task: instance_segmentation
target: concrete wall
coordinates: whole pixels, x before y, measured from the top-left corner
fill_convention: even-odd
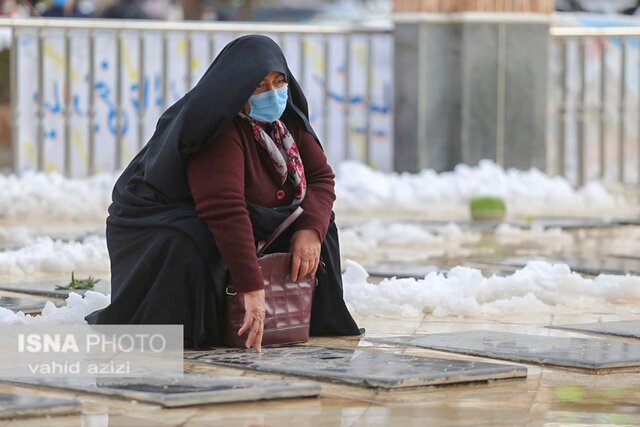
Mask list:
[[[426,167],[440,171],[449,170],[458,163],[476,164],[479,160],[487,158],[505,166],[525,169],[533,166],[544,169],[545,161],[548,55],[550,16],[542,14],[508,14],[490,13],[434,14],[407,13],[396,15],[395,44],[395,91],[394,168],[399,171],[416,171]]]

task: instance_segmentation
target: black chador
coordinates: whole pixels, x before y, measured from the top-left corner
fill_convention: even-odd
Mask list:
[[[131,162],[117,181],[113,191],[106,231],[112,278],[112,305],[86,316],[90,324],[183,324],[186,347],[199,348],[222,345],[225,314],[225,289],[229,274],[205,223],[197,217],[186,176],[186,163],[188,159],[215,139],[219,132],[233,120],[261,80],[271,71],[282,72],[286,77],[289,89],[289,100],[284,114],[299,119],[308,131],[315,136],[308,119],[307,101],[300,87],[288,68],[282,50],[268,37],[252,35],[234,40],[223,49],[194,88],[168,109],[160,118],[153,136]],[[337,230],[332,218],[320,252],[326,268],[318,273],[318,284],[314,297],[311,322],[311,335],[358,335],[360,331],[344,304]],[[256,239],[265,239],[292,209],[288,207],[270,208],[249,204],[248,208]],[[288,235],[283,236],[273,250],[288,250]]]

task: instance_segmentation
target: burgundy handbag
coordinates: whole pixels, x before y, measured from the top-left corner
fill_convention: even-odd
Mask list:
[[[257,252],[259,265],[264,279],[265,299],[265,306],[266,312],[262,345],[295,343],[308,341],[313,293],[315,286],[315,277],[299,278],[297,282],[292,281],[290,274],[291,266],[291,255],[287,253],[262,254],[282,232],[288,228],[303,212],[302,208],[298,207],[269,237],[265,242],[258,245]],[[245,314],[243,294],[235,292],[232,282],[228,284],[227,292],[226,344],[231,347],[245,348],[248,331],[242,337],[237,334],[243,323]]]

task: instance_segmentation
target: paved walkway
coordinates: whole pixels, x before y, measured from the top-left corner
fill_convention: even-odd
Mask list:
[[[16,421],[0,421],[0,426],[175,426],[341,426],[517,426],[640,425],[640,372],[636,370],[596,374],[575,370],[529,365],[527,379],[449,386],[417,388],[401,391],[379,391],[323,382],[320,398],[165,409],[155,405],[105,398],[87,394],[13,386],[0,384],[0,391],[79,399],[83,406],[82,415],[27,419]],[[383,263],[452,266],[465,263],[494,269],[481,260],[533,255],[590,260],[596,265],[604,259],[615,260],[624,255],[637,256],[640,226],[628,225],[611,227],[579,227],[556,234],[533,234],[523,237],[507,233],[501,236],[491,231],[476,230],[478,239],[450,239],[446,242],[416,245],[388,244],[358,253],[357,247],[345,248],[349,257],[373,266]],[[470,319],[453,317],[437,318],[429,315],[408,319],[370,317],[356,319],[368,330],[365,339],[317,338],[310,340],[311,345],[390,352],[411,355],[444,357],[454,359],[505,362],[420,349],[377,345],[366,339],[391,335],[448,332],[481,329],[549,336],[585,336],[569,332],[546,329],[547,325],[615,320],[640,319],[640,305],[625,304],[595,311],[581,310],[541,313],[522,312],[494,318]],[[280,376],[186,363],[186,369],[216,375],[224,374],[276,378]],[[506,275],[516,267],[503,266]]]

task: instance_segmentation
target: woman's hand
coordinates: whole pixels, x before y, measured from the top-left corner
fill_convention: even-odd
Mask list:
[[[291,242],[291,253],[292,257],[291,268],[291,277],[294,282],[308,275],[313,277],[316,273],[320,261],[321,243],[318,233],[314,230],[307,229],[303,229],[295,232],[292,237]]]
[[[238,336],[243,335],[247,330],[249,332],[245,346],[248,348],[255,347],[256,351],[260,353],[264,329],[265,309],[265,290],[257,290],[244,293],[244,302],[245,312],[244,323],[238,332]]]

